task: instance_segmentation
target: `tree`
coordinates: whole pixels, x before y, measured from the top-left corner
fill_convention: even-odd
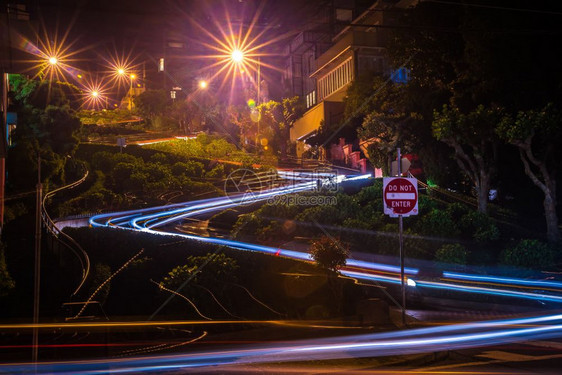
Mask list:
[[[0,298],[6,295],[15,287],[15,283],[11,277],[8,271],[5,259],[5,248],[4,244],[0,242]]]
[[[177,124],[179,129],[184,131],[186,136],[198,130],[202,130],[200,128],[196,129],[193,127],[194,120],[198,114],[197,107],[190,106],[188,102],[184,100],[180,100],[173,103],[169,109],[168,116]]]
[[[333,303],[336,313],[340,314],[343,304],[343,286],[338,277],[339,274],[338,269],[346,265],[346,260],[349,254],[348,247],[338,240],[328,236],[322,236],[317,240],[312,242],[309,251],[312,257],[320,267],[326,271],[328,285],[333,295]]]
[[[77,134],[81,125],[65,93],[73,88],[67,84],[56,82],[44,82],[38,83],[21,76],[16,75],[9,78],[13,88],[12,94],[15,110],[18,114],[18,125],[13,134],[14,146],[9,150],[8,169],[10,176],[9,183],[19,189],[31,188],[36,181],[38,156],[41,156],[42,168],[42,179],[46,182],[57,176],[64,183],[64,172],[67,159],[73,156],[78,144]],[[22,165],[32,166],[29,168],[21,169]]]
[[[287,149],[289,145],[290,133],[290,129],[294,123],[303,113],[303,107],[299,97],[296,96],[291,98],[283,98],[281,102],[271,100],[268,102],[260,104],[257,108],[259,115],[259,135],[264,136],[268,139],[268,144],[272,147],[280,154],[281,158],[285,158],[287,154]],[[254,133],[258,132],[258,125],[257,121],[246,122],[243,125],[255,127],[256,129]],[[250,119],[252,119],[252,114],[250,111]]]
[[[321,268],[322,267],[330,273],[337,273],[339,268],[345,266],[349,251],[347,247],[339,241],[327,236],[322,236],[317,241],[313,241],[309,249],[311,256]]]
[[[180,287],[184,289],[193,285],[201,286],[209,289],[215,293],[219,298],[226,296],[225,292],[232,283],[236,283],[237,279],[236,273],[239,267],[235,259],[229,257],[222,253],[209,253],[204,256],[191,256],[187,258],[186,264],[176,267],[170,271],[166,277],[162,280],[161,284],[168,288],[175,290],[182,293]],[[192,288],[188,288],[189,292],[188,294],[192,296],[201,296],[200,290]]]
[[[560,147],[562,140],[562,112],[551,103],[539,110],[520,111],[514,116],[505,116],[497,130],[498,134],[505,140],[518,148],[520,157],[526,174],[537,187],[542,190],[544,197],[543,203],[547,228],[547,237],[550,242],[559,242],[562,238],[558,227],[557,204],[557,188],[556,177],[562,155]]]
[[[134,98],[134,103],[139,113],[152,121],[158,116],[163,115],[165,111],[167,106],[170,104],[170,100],[165,90],[147,90]]]
[[[236,126],[239,135],[240,143],[244,149],[246,145],[251,139],[255,138],[255,133],[253,133],[252,122],[250,118],[250,110],[245,106],[238,106],[232,105],[227,107],[227,117],[229,122]]]
[[[486,108],[481,104],[474,110],[466,114],[462,113],[458,107],[444,105],[441,111],[434,111],[434,118],[432,126],[435,138],[445,143],[454,149],[456,160],[459,166],[473,184],[477,192],[478,210],[486,214],[488,195],[492,177],[496,169],[498,138],[495,131],[501,121],[501,110],[494,108]]]

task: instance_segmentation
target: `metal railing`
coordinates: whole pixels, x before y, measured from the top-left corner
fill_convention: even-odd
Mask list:
[[[46,201],[58,192],[68,189],[71,189],[83,183],[87,178],[90,172],[86,169],[83,177],[72,183],[58,188],[45,194],[42,201],[41,212],[42,210],[42,220],[48,230],[58,242],[72,251],[79,261],[82,269],[82,276],[79,284],[72,294],[71,296],[75,296],[83,286],[90,272],[90,260],[88,255],[84,249],[71,237],[59,229],[51,218],[46,209]]]

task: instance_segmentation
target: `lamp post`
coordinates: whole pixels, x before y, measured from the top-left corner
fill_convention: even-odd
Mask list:
[[[132,97],[133,91],[133,82],[136,77],[136,75],[134,74],[130,74],[130,82],[129,99],[129,110],[132,111],[133,107]]]
[[[128,106],[129,110],[133,110],[132,94],[133,86],[133,82],[137,76],[133,73],[131,73],[128,78],[129,78],[129,84],[130,82],[128,97],[129,95],[129,104]],[[127,75],[125,68],[118,68],[117,70],[117,74],[123,77]]]
[[[261,61],[259,55],[258,58],[257,79],[257,102],[256,107],[258,108],[257,129],[257,137],[259,140],[260,128],[260,122],[261,116],[259,107],[260,103],[260,98],[261,78]],[[259,150],[259,145],[258,147],[258,152]]]
[[[256,139],[255,142],[257,151],[259,150],[259,146],[260,122],[260,114],[259,110],[261,91],[261,60],[259,56],[257,58],[257,93],[256,108],[258,108],[257,125]],[[234,49],[231,53],[231,60],[235,63],[239,64],[243,62],[245,58],[243,50],[238,49]]]

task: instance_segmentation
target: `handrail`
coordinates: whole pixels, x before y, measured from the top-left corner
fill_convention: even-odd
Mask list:
[[[58,188],[45,194],[42,201],[42,219],[46,227],[53,236],[62,244],[71,250],[76,256],[80,262],[82,269],[82,278],[78,286],[74,291],[71,296],[75,296],[85,283],[90,271],[90,262],[89,257],[84,249],[71,237],[57,228],[57,227],[46,210],[46,201],[57,192],[67,189],[71,189],[83,183],[87,178],[90,172],[86,169],[84,176],[78,180],[70,184]],[[79,251],[82,255],[81,257]]]

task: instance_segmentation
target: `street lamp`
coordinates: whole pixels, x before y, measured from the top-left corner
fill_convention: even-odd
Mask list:
[[[136,76],[135,74],[130,74],[130,83],[129,100],[129,110],[132,111],[133,107],[132,99],[133,85],[133,81],[135,80]]]
[[[48,61],[51,65],[56,65],[58,63],[58,59],[54,56],[53,56],[49,58]]]
[[[231,59],[236,63],[241,63],[244,59],[244,54],[241,50],[237,49],[234,49],[231,54]]]
[[[208,85],[208,82],[204,80],[200,80],[198,84],[199,88],[204,89],[206,89]]]
[[[256,146],[259,147],[260,121],[260,116],[259,109],[261,92],[261,60],[259,56],[257,58],[257,100],[256,107],[258,111],[257,122]],[[243,50],[238,49],[234,49],[231,53],[231,59],[234,63],[238,64],[242,64],[245,58]]]

